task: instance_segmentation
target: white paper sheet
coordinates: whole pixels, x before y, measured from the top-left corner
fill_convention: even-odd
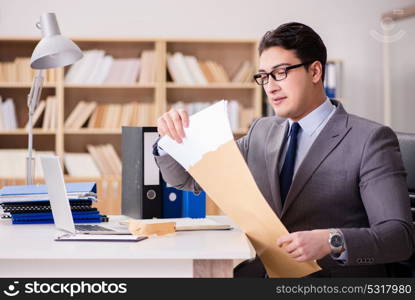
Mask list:
[[[204,154],[215,150],[228,141],[233,140],[233,136],[228,117],[227,108],[227,101],[222,100],[189,117],[189,128],[184,128],[185,136],[181,145],[166,135],[162,138],[161,138],[158,144],[163,150],[173,157],[187,170],[193,165],[201,159]]]

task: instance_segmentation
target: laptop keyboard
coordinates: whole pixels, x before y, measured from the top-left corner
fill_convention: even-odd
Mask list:
[[[109,228],[104,227],[97,225],[82,224],[78,224],[76,225],[75,226],[76,230],[81,231],[115,231]]]

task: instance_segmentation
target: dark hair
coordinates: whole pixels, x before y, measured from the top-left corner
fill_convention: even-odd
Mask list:
[[[313,29],[306,25],[295,22],[282,24],[274,30],[266,32],[259,45],[259,54],[261,55],[263,51],[271,47],[278,46],[288,50],[295,50],[296,56],[300,59],[302,63],[318,61],[322,64],[322,81],[324,82],[326,59],[327,61],[327,50],[321,38]]]

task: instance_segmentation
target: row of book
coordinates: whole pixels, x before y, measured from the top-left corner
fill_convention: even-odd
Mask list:
[[[50,130],[58,128],[58,102],[56,96],[48,96],[45,100],[41,100],[36,108],[32,119],[33,127],[39,127],[45,130]],[[28,124],[26,124],[25,128],[28,129]]]
[[[12,220],[12,224],[49,224],[54,222],[49,196],[45,185],[21,185],[17,186],[6,186],[0,189],[0,213],[2,218],[7,218]],[[108,221],[108,217],[100,213],[97,208],[91,207],[97,200],[97,192],[96,183],[92,182],[84,182],[80,183],[70,183],[66,184],[67,194],[73,218],[75,223],[98,223]]]
[[[46,100],[41,100],[35,110],[32,120],[33,125],[35,128],[37,123],[41,123],[40,127],[44,130],[56,129],[58,124],[58,102],[55,96],[48,96]],[[18,126],[15,104],[13,98],[7,98],[3,103],[1,95],[0,98],[0,130],[16,130]],[[26,130],[29,127],[28,122],[25,126]]]
[[[120,158],[112,144],[104,144],[100,145],[87,145],[87,149],[88,153],[65,153],[64,158],[65,166],[70,176],[79,177],[93,177],[98,178],[102,176],[121,176],[121,162]],[[26,158],[28,155],[27,149],[0,149],[0,178],[25,178],[26,174]],[[54,155],[53,151],[37,151],[33,150],[33,157],[35,157],[35,178],[43,178],[43,173],[39,157],[43,155]]]
[[[79,177],[93,177],[98,178],[102,176],[121,176],[121,160],[112,144],[105,144],[101,145],[87,145],[88,153],[65,153],[64,158],[65,166],[70,176]]]
[[[123,126],[142,126],[154,124],[155,108],[154,103],[140,102],[132,102],[124,104],[100,104],[98,105],[96,101],[79,101],[67,118],[64,125],[65,129],[79,129],[83,127],[91,128],[119,129]]]
[[[1,95],[0,97],[0,130],[13,130],[17,129],[18,126],[17,121],[16,110],[14,102],[12,98],[7,98],[3,101]]]
[[[12,62],[0,62],[0,82],[10,83],[10,82],[14,83],[18,82],[23,83],[27,83],[32,82],[36,72],[36,70],[30,68],[30,57],[18,57]],[[43,70],[44,83],[54,83],[56,80],[56,70],[54,69]]]
[[[324,86],[326,94],[329,98],[341,98],[342,96],[342,65],[341,61],[335,61],[326,63],[325,72]]]
[[[104,50],[93,49],[95,50],[90,50],[84,51],[84,57],[69,68],[65,76],[65,83],[78,84],[133,84],[135,83],[146,84],[155,82],[155,50],[143,50],[140,58],[115,58],[111,55],[107,55]]]
[[[254,72],[252,64],[248,61],[244,61],[235,75],[231,78],[222,65],[216,62],[210,60],[204,61],[198,60],[195,56],[183,55],[180,51],[173,54],[168,53],[167,58],[167,68],[172,79],[176,83],[194,85],[206,85],[210,83],[224,83],[233,82],[244,83],[251,82],[253,73]]]
[[[26,178],[26,158],[28,155],[27,149],[0,149],[0,178]],[[37,151],[33,150],[33,155],[35,158],[35,178],[42,178],[43,174],[41,165],[39,157],[41,155],[53,155],[53,152],[47,151]]]
[[[233,132],[240,130],[247,130],[254,119],[254,111],[252,107],[246,107],[242,105],[239,101],[235,100],[230,100],[228,103],[228,114],[231,128]],[[171,108],[179,109],[183,109],[187,111],[189,115],[191,115],[213,104],[212,102],[194,102],[188,103],[179,101],[173,104]]]

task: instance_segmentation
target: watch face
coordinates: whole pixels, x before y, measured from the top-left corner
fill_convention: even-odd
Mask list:
[[[333,235],[330,241],[330,243],[332,246],[337,248],[338,247],[342,246],[342,237],[339,235]]]

